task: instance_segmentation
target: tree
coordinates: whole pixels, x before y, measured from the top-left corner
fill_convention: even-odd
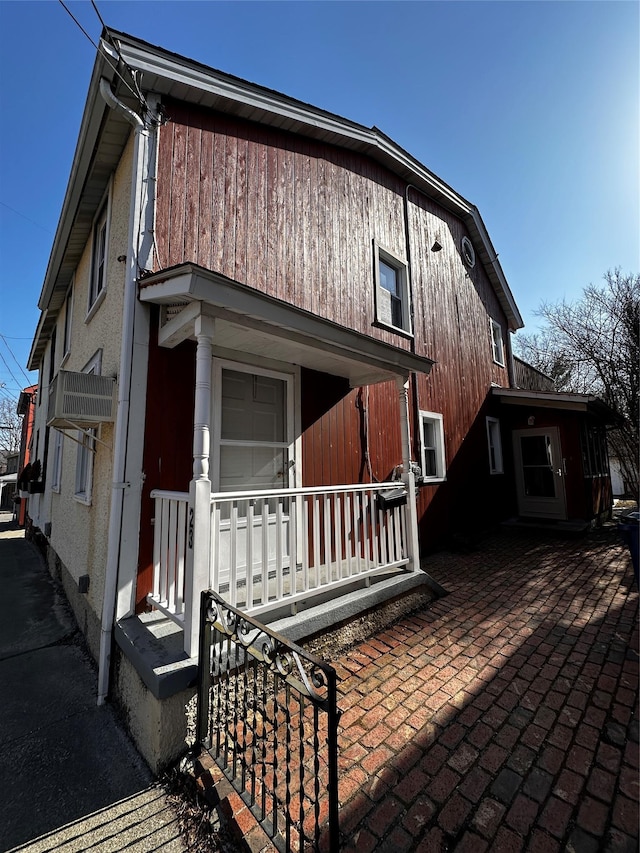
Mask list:
[[[6,461],[7,455],[19,451],[21,439],[22,419],[16,412],[16,401],[8,398],[2,398],[0,401],[0,473],[6,470]]]
[[[590,285],[583,290],[582,298],[574,302],[543,303],[537,313],[546,323],[540,334],[518,335],[515,340],[518,356],[553,378],[556,390],[597,395],[604,400],[618,417],[619,424],[609,435],[610,448],[620,461],[624,481],[631,485],[637,500],[640,417],[639,411],[640,399],[639,378],[640,368],[640,274],[624,274],[618,269],[605,273],[603,286]]]

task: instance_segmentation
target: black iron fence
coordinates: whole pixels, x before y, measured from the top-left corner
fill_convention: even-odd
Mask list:
[[[337,734],[338,721],[336,672],[332,667],[228,604],[213,591],[202,593],[201,608],[197,734],[200,747],[205,747],[280,851],[338,851],[338,757]]]

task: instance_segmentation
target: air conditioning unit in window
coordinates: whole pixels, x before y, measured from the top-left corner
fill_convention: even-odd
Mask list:
[[[103,422],[113,422],[115,418],[115,378],[94,374],[60,370],[50,386],[47,425],[61,429],[80,428],[92,428]]]

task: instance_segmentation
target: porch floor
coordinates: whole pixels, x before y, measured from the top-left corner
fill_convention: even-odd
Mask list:
[[[422,571],[409,573],[401,569],[395,570],[390,569],[368,577],[370,586],[363,586],[363,579],[356,578],[336,596],[336,590],[327,590],[326,597],[316,596],[308,601],[302,600],[297,603],[298,612],[292,616],[289,603],[265,617],[257,617],[295,642],[317,635],[395,599],[405,600],[405,612],[417,606],[416,594],[422,604],[432,600],[436,597],[428,585],[429,577]],[[183,632],[180,626],[159,611],[152,611],[124,619],[116,624],[114,634],[116,643],[133,664],[144,683],[157,699],[165,699],[195,684],[197,676],[197,657],[188,657],[183,649]],[[221,585],[221,596],[225,592]]]

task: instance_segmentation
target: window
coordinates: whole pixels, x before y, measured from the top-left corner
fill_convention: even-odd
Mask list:
[[[106,271],[108,228],[108,202],[105,200],[94,223],[91,278],[89,290],[89,300],[88,311],[92,308],[104,290],[106,283]]]
[[[63,350],[63,360],[69,354],[71,346],[72,306],[73,308],[73,290],[71,287],[68,292],[65,304],[64,325]]]
[[[493,357],[493,361],[499,365],[504,367],[504,351],[501,326],[494,320],[490,318],[490,329]]]
[[[499,420],[492,417],[487,417],[486,421],[488,445],[489,457],[489,466],[491,474],[503,474],[503,462],[500,425]]]
[[[411,335],[407,268],[406,264],[394,257],[376,244],[374,244],[375,262],[376,308],[376,322]]]
[[[594,424],[583,423],[581,433],[581,439],[583,462],[584,476],[589,477],[606,476],[609,472],[609,463],[605,428]]]
[[[442,414],[420,411],[420,432],[422,451],[422,466],[423,480],[439,481],[445,479],[445,459],[444,448],[443,419]]]
[[[50,346],[49,364],[48,383],[50,387],[54,377],[55,367],[56,343],[56,327],[54,327],[52,332]]]
[[[76,473],[74,495],[81,503],[91,504],[91,497],[93,462],[93,455],[95,447],[96,429],[79,431],[77,439],[78,443],[76,462]],[[101,374],[101,360],[102,352],[98,351],[85,367],[82,372],[90,374]]]
[[[62,432],[54,429],[53,463],[52,476],[52,482],[51,486],[53,491],[59,493],[61,488],[62,456],[63,440],[63,436]]]

